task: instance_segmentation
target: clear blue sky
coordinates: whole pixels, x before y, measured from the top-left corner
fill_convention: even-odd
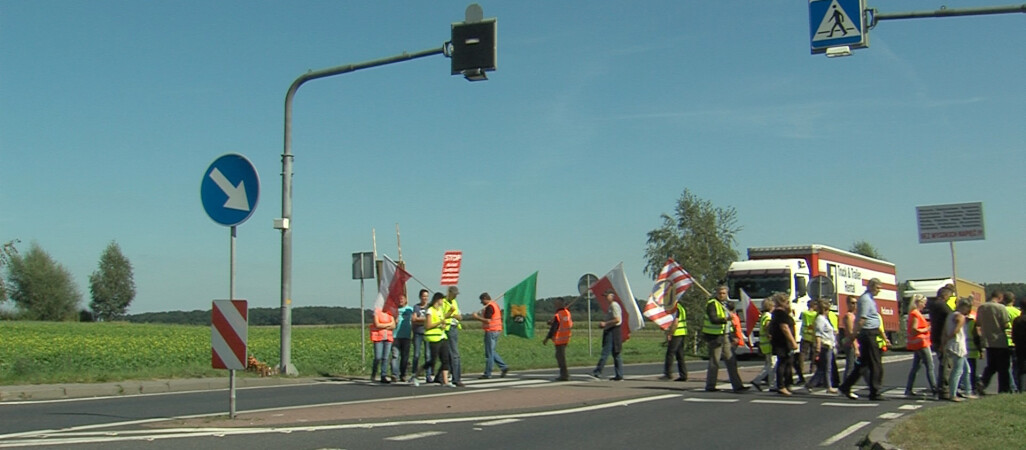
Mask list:
[[[449,59],[437,56],[310,82],[299,90],[294,109],[294,306],[359,306],[360,282],[351,279],[351,253],[372,250],[371,229],[377,229],[377,251],[396,258],[395,223],[401,227],[402,253],[412,274],[436,289],[444,250],[464,251],[461,289],[469,300],[484,290],[499,294],[539,269],[539,297],[575,294],[577,278],[587,272],[601,276],[622,260],[636,296],[646,296],[652,281],[642,272],[646,233],[659,226],[685,188],[719,206],[736,208],[742,227],[737,247],[818,243],[843,248],[864,239],[897,265],[899,279],[945,276],[952,270],[948,245],[917,243],[915,206],[983,201],[987,239],[956,244],[960,275],[979,282],[1025,281],[1026,55],[1026,15],[884,21],[870,33],[871,46],[846,59],[810,55],[808,5],[798,1],[728,2],[614,2],[484,1],[485,17],[498,17],[498,70],[480,84],[449,76]],[[18,238],[23,251],[35,242],[71,272],[88,305],[88,280],[108,242],[116,241],[133,264],[138,294],[128,312],[204,309],[229,294],[229,230],[206,217],[198,190],[207,166],[221,154],[238,152],[252,160],[261,175],[261,193],[256,212],[238,231],[237,295],[256,307],[279,306],[280,237],[271,220],[281,215],[281,164],[284,96],[292,81],[304,72],[438,47],[449,38],[449,24],[462,20],[467,1],[173,1],[0,1],[0,242]],[[869,2],[884,12],[937,8],[941,3]],[[949,8],[985,6],[993,1],[947,1]],[[366,284],[366,303],[372,305],[375,286]]]

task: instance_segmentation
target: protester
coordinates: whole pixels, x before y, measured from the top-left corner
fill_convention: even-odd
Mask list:
[[[814,326],[813,351],[816,371],[805,387],[810,390],[821,383],[825,384],[827,393],[836,393],[837,391],[832,383],[832,379],[829,373],[834,359],[834,350],[836,346],[834,329],[828,315],[830,306],[829,302],[825,300],[819,300],[814,303],[816,315]]]
[[[809,371],[812,373],[815,354],[814,350],[815,332],[815,321],[818,315],[816,306],[817,300],[810,298],[807,302],[807,309],[800,314],[800,320],[801,328],[800,332],[802,339],[799,344],[799,351],[794,356],[794,369],[797,373],[798,378],[797,383],[802,384],[806,384],[804,364],[806,360],[810,362],[810,366]]]
[[[776,356],[776,387],[779,394],[786,396],[793,395],[789,389],[793,381],[793,365],[792,358],[799,345],[795,337],[795,322],[791,315],[790,302],[787,294],[779,293],[773,295],[775,308],[771,314],[771,320],[769,326],[773,354]]]
[[[566,348],[569,343],[573,324],[571,315],[562,297],[555,300],[556,312],[552,319],[548,322],[550,326],[549,332],[543,340],[541,344],[546,345],[548,341],[552,341],[555,348],[555,357],[559,370],[559,375],[555,381],[569,381],[570,378],[566,360]]]
[[[444,386],[453,387],[454,385],[449,382],[449,362],[447,336],[445,328],[449,321],[446,317],[444,302],[445,295],[439,293],[435,293],[426,312],[425,329],[425,340],[430,344],[430,358],[424,366],[425,370],[433,370],[437,361],[440,367],[436,373],[435,379]],[[418,385],[417,378],[419,371],[414,375],[414,386]]]
[[[459,330],[462,328],[460,310],[456,298],[460,292],[456,286],[449,286],[447,290],[447,295],[443,304],[447,323],[446,330],[449,358],[449,362],[452,378],[452,383],[458,387],[463,387],[460,355],[458,345]]]
[[[1010,353],[1008,345],[1008,338],[1005,332],[1006,328],[1010,327],[1010,318],[1009,313],[1003,302],[1003,294],[999,291],[995,291],[990,297],[989,301],[982,304],[977,308],[976,323],[979,330],[982,345],[985,349],[987,364],[980,381],[981,385],[979,391],[984,393],[994,373],[998,374],[998,393],[1004,393],[1011,392],[1010,381]]]
[[[761,308],[761,314],[759,322],[759,349],[764,359],[764,365],[762,370],[750,383],[760,391],[763,390],[761,384],[764,380],[771,391],[776,391],[776,372],[774,366],[776,359],[774,355],[771,340],[770,322],[775,304],[775,300],[772,296],[763,300]]]
[[[943,357],[944,351],[942,346],[943,336],[943,331],[948,315],[954,312],[957,300],[954,294],[954,286],[949,284],[940,288],[933,299],[928,300],[926,309],[929,313],[931,330],[930,335],[932,350],[941,359],[937,365],[937,374],[936,379],[938,391],[937,398],[941,400],[947,399],[948,392],[947,383],[951,369],[947,360]]]
[[[951,372],[948,382],[948,394],[951,401],[960,402],[957,392],[960,380],[964,380],[963,386],[968,395],[972,397],[968,373],[965,373],[968,350],[966,343],[966,333],[965,328],[966,316],[973,306],[969,299],[959,299],[954,313],[949,315],[944,328],[944,357],[950,360]]]
[[[857,366],[857,357],[859,356],[858,347],[858,343],[853,332],[857,307],[857,296],[848,296],[846,306],[846,311],[843,317],[842,326],[843,335],[841,338],[841,347],[844,353],[846,362],[845,370],[843,378],[847,378],[850,374]]]
[[[1010,374],[1011,378],[1010,383],[1010,390],[1013,392],[1020,392],[1024,388],[1018,381],[1020,374],[1018,369],[1019,365],[1017,354],[1016,345],[1012,339],[1011,326],[1005,330],[1008,338],[1010,361]],[[1007,291],[1003,293],[1003,301],[1009,314],[1010,323],[1013,323],[1021,314],[1020,308],[1016,306],[1015,297],[1014,293]]]
[[[726,303],[728,299],[728,289],[726,285],[717,286],[715,297],[708,300],[706,304],[705,317],[703,321],[702,335],[709,352],[705,386],[705,391],[714,392],[719,390],[716,385],[718,379],[719,363],[721,359],[725,362],[729,379],[734,392],[738,393],[748,389],[740,379],[737,369],[737,360],[729,342],[728,327],[729,318],[726,308]]]
[[[674,320],[666,333],[667,345],[662,378],[667,380],[671,379],[671,370],[674,359],[676,362],[678,377],[674,380],[680,382],[687,381],[688,377],[685,360],[684,343],[685,336],[687,335],[687,316],[684,304],[679,301],[679,298],[674,298],[672,304],[665,309],[673,311]]]
[[[603,330],[602,343],[603,348],[598,362],[592,373],[593,377],[600,378],[602,371],[607,359],[612,355],[614,364],[614,377],[610,379],[614,381],[619,381],[623,380],[622,362],[621,356],[622,346],[622,336],[621,332],[622,320],[622,309],[619,303],[615,301],[615,291],[610,289],[606,291],[605,296],[608,307],[607,314],[605,320],[599,322],[598,326]]]
[[[882,322],[875,299],[876,295],[880,292],[882,281],[877,278],[872,278],[867,284],[867,290],[858,298],[856,320],[854,330],[859,346],[860,355],[858,360],[859,368],[851,373],[842,383],[839,388],[842,394],[851,399],[857,399],[858,395],[850,391],[861,371],[868,371],[869,381],[870,401],[877,401],[882,400],[881,391],[883,372],[881,348],[878,343],[879,338],[886,347],[890,344],[888,338],[881,331]]]
[[[393,354],[392,363],[392,371],[393,375],[398,372],[400,382],[406,382],[406,376],[408,372],[410,351],[412,336],[412,324],[413,308],[409,306],[406,295],[400,295],[398,299],[398,308],[396,312],[396,326],[394,334]]]
[[[508,367],[496,350],[497,340],[503,329],[502,312],[494,300],[492,300],[489,294],[486,292],[478,296],[484,308],[472,314],[473,318],[482,322],[484,333],[484,347],[485,367],[483,375],[479,378],[484,379],[491,378],[494,365],[498,365],[501,372],[500,378],[504,378],[507,375]]]
[[[913,352],[913,358],[904,393],[906,397],[914,395],[913,389],[916,377],[920,366],[925,367],[926,375],[931,394],[936,394],[937,387],[936,385],[932,351],[930,339],[930,324],[921,313],[926,305],[926,297],[921,294],[915,294],[911,300],[910,309],[907,321],[907,338],[906,349]]]
[[[380,382],[386,384],[392,382],[387,376],[388,369],[391,367],[390,361],[391,351],[393,340],[393,331],[396,327],[395,319],[392,315],[381,309],[376,309],[373,314],[373,322],[371,328],[371,339],[373,343],[374,355],[374,360],[372,364],[372,370],[371,381],[375,381],[380,366],[381,374]],[[395,377],[394,371],[391,377]]]
[[[420,367],[420,358],[423,354],[425,365],[431,358],[430,347],[428,342],[425,338],[425,325],[427,314],[428,303],[430,292],[426,289],[421,289],[419,293],[419,303],[413,306],[413,315],[412,319],[413,329],[413,337],[412,341],[413,351],[412,365],[415,373],[419,371]],[[429,367],[426,372],[426,382],[432,382],[432,371]]]
[[[1020,388],[1020,394],[1023,390],[1024,372],[1026,372],[1026,314],[1021,314],[1013,321],[1011,330],[1013,342],[1015,347],[1017,365],[1017,369],[1014,373],[1016,378],[1015,382]],[[1026,306],[1026,302],[1020,299],[1020,309]]]

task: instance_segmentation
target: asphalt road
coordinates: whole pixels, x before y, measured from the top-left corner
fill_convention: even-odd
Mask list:
[[[586,447],[622,448],[683,443],[696,448],[735,448],[757,444],[759,448],[852,447],[870,428],[939,402],[902,397],[910,355],[897,352],[885,366],[886,401],[853,400],[801,390],[791,398],[753,390],[740,394],[725,392],[709,393],[702,391],[705,361],[689,362],[690,381],[682,383],[657,380],[662,365],[628,365],[626,382],[596,380],[586,375],[588,368],[573,369],[573,383],[551,383],[554,371],[514,373],[502,380],[468,380],[468,387],[456,389],[435,386],[381,385],[363,382],[326,381],[304,385],[241,389],[237,392],[239,419],[227,420],[228,399],[226,390],[173,394],[0,404],[0,447],[32,445],[106,449],[113,448],[379,448],[439,445],[460,449],[486,446],[546,448]],[[741,370],[746,381],[759,370],[753,361]],[[926,385],[921,375],[919,387]]]

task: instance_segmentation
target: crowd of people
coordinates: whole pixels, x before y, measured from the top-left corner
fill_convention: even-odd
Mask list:
[[[445,294],[438,292],[432,295],[426,288],[419,291],[419,304],[410,306],[405,295],[399,295],[398,308],[392,310],[383,308],[375,309],[370,333],[374,351],[371,380],[385,384],[401,382],[419,386],[421,377],[428,383],[437,383],[449,387],[463,387],[461,365],[458,340],[463,318],[457,300],[459,289],[451,285]],[[499,377],[505,377],[510,369],[496,350],[497,340],[503,329],[502,311],[488,293],[482,293],[479,298],[483,307],[480,311],[472,313],[470,317],[481,322],[484,331],[485,371],[481,378],[492,378],[493,368],[497,366],[500,372]],[[410,361],[412,347],[412,367]]]

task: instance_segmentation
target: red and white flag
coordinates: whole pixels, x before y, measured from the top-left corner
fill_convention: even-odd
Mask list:
[[[630,332],[642,328],[644,324],[643,317],[631,290],[629,283],[623,271],[622,262],[597,281],[590,289],[599,301],[600,307],[607,312],[610,305],[606,302],[605,295],[606,290],[614,290],[614,301],[620,305],[622,313],[621,333],[624,342],[629,339]]]
[[[403,294],[405,284],[411,277],[411,275],[386,256],[383,256],[383,261],[379,285],[378,294],[375,301],[374,308],[393,313],[398,310],[398,302],[399,296]]]
[[[666,295],[673,295],[675,299],[681,295],[693,284],[693,280],[689,273],[671,258],[664,266],[658,276],[652,292],[648,298],[642,314],[665,330],[669,328],[675,320],[674,312],[667,312],[663,306]]]
[[[757,323],[759,322],[761,315],[759,308],[755,306],[748,294],[743,289],[739,288],[740,295],[741,299],[740,310],[739,312],[743,311],[745,315],[745,336],[751,336],[752,331]]]

